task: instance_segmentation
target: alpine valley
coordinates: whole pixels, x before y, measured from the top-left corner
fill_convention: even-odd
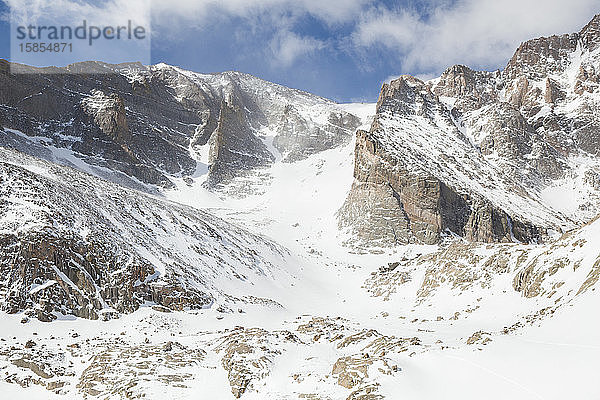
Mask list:
[[[488,73],[457,64],[429,82],[405,75],[383,85],[377,104],[341,104],[238,72],[200,74],[169,65],[109,64],[96,61],[42,69],[0,61],[0,393],[4,399],[289,399],[340,400],[423,399],[599,399],[600,343],[600,38],[599,14],[577,33],[534,39],[521,44],[503,70]]]

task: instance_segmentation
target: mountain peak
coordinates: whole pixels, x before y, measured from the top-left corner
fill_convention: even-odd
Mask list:
[[[496,72],[488,72],[476,71],[464,65],[455,65],[448,68],[441,76],[439,80],[432,89],[434,93],[440,96],[456,97],[468,95],[472,95],[476,97],[481,97],[482,88],[487,88],[489,92],[493,92],[493,82]]]
[[[579,42],[585,50],[592,52],[600,46],[600,13],[593,17],[591,21],[577,33],[559,35],[555,35],[533,39],[523,42],[516,51],[505,69],[505,74],[511,79],[521,74],[525,75],[529,78],[540,79],[549,73],[555,73],[563,70],[568,63],[570,54],[575,51]]]
[[[423,81],[410,75],[403,75],[398,78],[390,82],[383,85],[379,97],[376,108],[378,113],[387,109],[398,111],[401,109],[406,113],[413,112],[412,107],[406,107],[407,104],[412,104],[414,100],[415,96],[421,96],[421,93],[431,95],[430,91]]]
[[[596,14],[592,20],[580,31],[579,36],[581,41],[584,47],[591,51],[597,49],[600,45],[600,14]]]

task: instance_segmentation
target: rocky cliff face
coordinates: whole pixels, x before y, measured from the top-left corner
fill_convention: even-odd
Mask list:
[[[330,112],[324,125],[320,125],[306,120],[294,105],[290,104],[284,108],[280,123],[278,124],[277,135],[273,140],[273,144],[282,154],[286,154],[285,161],[292,162],[301,160],[313,154],[347,144],[351,140],[351,136],[348,136],[348,132],[354,132],[361,123],[360,119],[356,116],[342,111],[334,111]]]
[[[222,102],[217,126],[211,135],[209,141],[210,148],[209,157],[209,186],[215,186],[222,182],[226,182],[234,177],[239,176],[241,172],[259,167],[266,167],[275,160],[274,154],[270,153],[265,144],[255,135],[243,109],[243,105],[238,100],[230,99],[231,104],[225,101]]]
[[[278,262],[284,263],[287,252],[271,242],[225,222],[207,213],[152,198],[68,168],[40,161],[17,152],[0,148],[0,272],[3,277],[0,287],[0,309],[10,313],[23,312],[46,322],[62,314],[91,319],[110,318],[122,313],[131,313],[148,302],[169,310],[199,309],[228,297],[225,282],[229,280],[260,281],[265,274],[280,274]],[[221,285],[215,286],[216,279],[221,279]]]
[[[583,177],[587,170],[600,162],[597,156],[600,144],[598,140],[600,93],[596,85],[595,73],[600,67],[600,55],[595,39],[600,19],[596,16],[580,33],[535,39],[522,44],[502,72],[479,72],[460,65],[449,68],[439,78],[425,83],[407,75],[383,86],[377,105],[377,114],[370,130],[357,132],[353,188],[339,214],[340,228],[346,228],[355,244],[391,245],[409,243],[437,243],[446,235],[457,235],[472,241],[495,242],[533,242],[545,240],[548,230],[561,231],[596,215],[598,207],[590,203],[580,205],[581,213],[566,212],[543,193],[568,177]],[[586,186],[583,191],[596,189]]]
[[[162,81],[144,85],[131,83],[124,74],[104,73],[96,76],[87,74],[70,74],[60,69],[49,75],[33,73],[37,71],[28,67],[22,67],[27,74],[9,74],[9,64],[3,61],[0,76],[3,85],[0,91],[0,107],[6,121],[5,127],[19,131],[30,137],[45,137],[54,147],[72,150],[88,164],[124,173],[145,183],[167,187],[172,185],[167,174],[189,174],[195,170],[195,162],[190,156],[185,146],[199,121],[195,112],[173,101],[168,101],[172,96],[168,87]],[[139,65],[108,66],[100,63],[90,63],[78,66],[82,68],[103,68],[105,72],[120,68],[124,71],[143,67]],[[7,144],[13,139],[3,132],[2,143]]]
[[[70,237],[68,232],[47,230],[39,232],[17,235],[2,235],[1,242],[4,249],[0,262],[2,273],[6,278],[3,289],[7,290],[2,307],[7,313],[17,313],[25,310],[26,315],[46,322],[54,320],[59,313],[89,319],[110,318],[122,313],[133,312],[148,301],[171,309],[200,308],[211,303],[211,297],[199,291],[186,291],[174,281],[166,285],[150,282],[157,272],[148,262],[128,260],[112,253],[112,249],[105,242],[93,243],[84,241],[79,237]]]
[[[48,145],[73,152],[87,164],[132,177],[146,184],[172,187],[170,177],[191,176],[197,169],[203,146],[210,146],[210,164],[208,187],[215,187],[251,170],[270,165],[278,155],[289,161],[303,159],[309,155],[349,142],[360,121],[328,100],[303,92],[286,88],[248,75],[234,72],[210,75],[198,74],[165,65],[147,67],[137,64],[111,65],[98,62],[79,63],[66,68],[53,68],[48,75],[28,66],[14,66],[24,74],[10,74],[10,65],[3,60],[0,65],[0,119],[5,127],[24,133],[19,137],[6,132],[0,133],[0,144],[25,150],[31,141],[28,137],[45,138]]]
[[[600,230],[600,222],[597,218],[588,224],[570,232],[554,242],[543,245],[469,243],[457,241],[439,251],[409,260],[405,259],[382,267],[367,280],[365,286],[372,296],[392,301],[398,296],[396,292],[415,289],[414,298],[415,304],[438,306],[449,293],[453,294],[452,306],[456,311],[450,320],[457,320],[485,306],[486,296],[480,296],[476,292],[492,290],[497,285],[503,285],[508,289],[494,295],[499,303],[506,302],[517,293],[525,299],[530,309],[528,319],[538,320],[553,313],[586,292],[593,291],[600,277],[600,254],[593,240]],[[504,328],[505,334],[517,328],[520,324]],[[448,318],[441,316],[438,321]],[[410,299],[405,294],[404,301]]]

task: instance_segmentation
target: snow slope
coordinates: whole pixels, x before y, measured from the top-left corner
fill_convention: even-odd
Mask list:
[[[1,185],[0,232],[6,240],[15,241],[15,246],[28,242],[39,247],[40,257],[47,256],[43,249],[47,242],[67,238],[86,250],[83,254],[75,250],[75,256],[84,257],[99,251],[98,257],[108,257],[106,268],[113,269],[107,277],[108,282],[103,281],[104,271],[96,271],[93,265],[81,265],[74,258],[63,268],[61,262],[49,260],[51,268],[62,268],[54,278],[62,285],[76,286],[65,274],[77,274],[71,269],[79,270],[99,287],[84,295],[98,302],[99,313],[122,301],[134,303],[134,309],[144,303],[144,296],[136,300],[134,294],[120,294],[117,300],[107,293],[107,286],[139,288],[147,285],[167,297],[177,294],[184,307],[241,302],[245,296],[284,289],[294,282],[298,264],[287,250],[261,236],[252,234],[233,224],[227,223],[206,212],[194,209],[126,189],[72,169],[36,159],[15,151],[0,148],[1,158]],[[28,296],[35,295],[34,304],[41,297],[55,295],[56,285],[26,293],[27,283],[44,284],[47,275],[42,275],[35,269],[21,273],[11,270],[11,266],[22,253],[3,253],[3,268],[10,279],[3,284],[3,308],[18,293],[25,296],[23,300],[25,308],[29,302]],[[161,292],[165,287],[175,292],[169,295]],[[74,290],[80,292],[88,289],[80,287]],[[191,302],[186,305],[183,299],[188,297]],[[23,262],[28,265],[27,257]]]

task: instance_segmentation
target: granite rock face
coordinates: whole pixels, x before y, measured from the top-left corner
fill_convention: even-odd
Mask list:
[[[348,132],[354,132],[361,123],[359,118],[346,112],[340,111],[333,111],[327,117],[327,123],[323,125],[316,124],[306,120],[294,105],[290,104],[284,108],[280,123],[278,124],[277,135],[274,139],[273,144],[282,154],[287,154],[284,161],[291,162],[301,160],[312,154],[346,144],[351,140],[351,136],[348,136]]]
[[[72,150],[89,164],[107,168],[132,176],[145,183],[167,187],[172,185],[166,174],[191,173],[195,170],[195,162],[186,150],[187,137],[194,132],[193,125],[199,123],[196,113],[168,99],[173,97],[164,83],[156,81],[140,87],[128,80],[124,72],[144,67],[140,65],[126,65],[110,66],[99,63],[90,63],[78,66],[83,69],[102,68],[111,71],[122,70],[124,74],[104,73],[97,75],[84,73],[74,74],[58,69],[52,74],[40,74],[34,69],[22,66],[24,74],[11,74],[9,64],[3,61],[0,70],[1,83],[0,104],[6,119],[5,127],[19,131],[28,136],[46,137],[54,147]]]
[[[256,136],[252,132],[251,124],[243,110],[243,103],[232,99],[233,105],[223,101],[221,105],[218,123],[209,140],[210,148],[209,159],[210,171],[208,184],[212,186],[230,180],[242,171],[267,166],[275,160],[274,154],[270,153],[265,144]]]
[[[495,207],[483,197],[461,193],[426,171],[414,172],[399,165],[397,161],[375,142],[368,132],[359,131],[357,141],[355,175],[356,180],[345,203],[339,213],[341,227],[351,227],[353,233],[359,237],[357,243],[372,246],[380,245],[385,246],[412,243],[434,244],[439,242],[444,235],[456,234],[472,241],[497,242],[517,240],[526,242],[534,240],[541,236],[541,232],[532,224],[515,219],[502,210]]]
[[[170,177],[193,176],[200,163],[209,163],[208,186],[212,188],[256,168],[268,166],[279,156],[289,161],[302,159],[312,154],[349,142],[361,121],[332,102],[314,95],[276,85],[242,73],[198,74],[162,64],[151,66],[136,64],[111,65],[98,62],[78,63],[65,68],[38,69],[19,65],[13,65],[0,61],[0,118],[4,127],[21,133],[0,132],[0,144],[24,150],[37,138],[47,138],[46,145],[71,151],[86,164],[135,178],[145,184],[167,187],[174,186]],[[200,160],[203,146],[210,146],[210,158]]]
[[[215,279],[238,280],[243,285],[276,270],[278,262],[285,263],[288,252],[268,240],[217,218],[208,213],[154,198],[113,184],[70,168],[39,160],[16,151],[0,148],[0,269],[3,279],[0,283],[0,308],[9,313],[21,312],[44,321],[49,321],[62,314],[91,319],[110,318],[123,313],[131,313],[148,302],[168,310],[198,309],[209,306],[220,299],[230,299],[223,287],[215,284]]]
[[[497,99],[499,87],[496,83],[500,76],[500,72],[475,71],[463,65],[456,65],[447,69],[440,77],[438,82],[435,87],[435,95],[457,99],[454,105],[458,112],[475,109]]]
[[[598,162],[600,122],[600,91],[597,84],[600,59],[596,38],[599,30],[600,19],[597,15],[582,31],[574,34],[535,39],[522,44],[502,72],[480,72],[461,65],[450,67],[439,78],[426,82],[410,76],[403,76],[382,87],[377,106],[377,114],[369,131],[358,131],[355,155],[354,183],[345,203],[338,213],[339,226],[349,234],[348,242],[360,246],[386,246],[409,243],[438,244],[444,237],[457,235],[471,241],[490,242],[537,242],[545,240],[548,232],[568,229],[595,216],[599,210],[597,205],[583,205],[581,214],[558,209],[539,193],[569,177],[584,181],[583,167],[578,164],[578,157],[591,158],[593,164]]]
[[[1,270],[6,279],[2,285],[9,289],[1,309],[11,314],[26,310],[26,315],[45,321],[56,319],[56,313],[90,319],[110,318],[122,313],[131,313],[148,301],[173,310],[198,309],[210,304],[213,300],[211,296],[199,291],[185,289],[175,281],[152,282],[157,271],[146,261],[140,260],[133,261],[113,254],[107,242],[90,243],[75,237],[69,238],[67,233],[48,230],[24,235],[0,235],[0,242],[5,251],[0,258]]]

